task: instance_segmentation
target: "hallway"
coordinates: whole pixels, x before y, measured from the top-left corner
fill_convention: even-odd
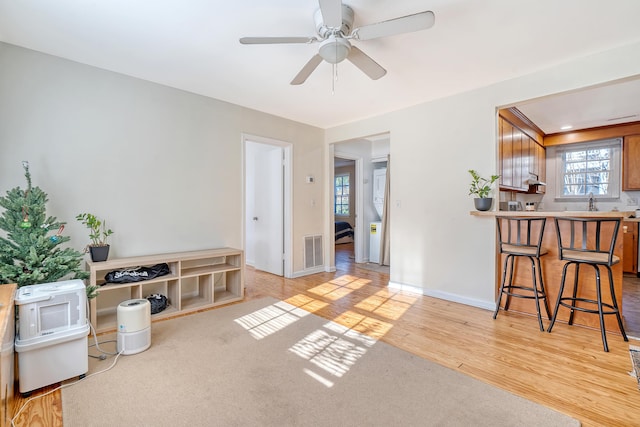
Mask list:
[[[390,271],[390,266],[382,266],[376,263],[355,263],[354,250],[354,243],[335,244],[335,262],[337,270],[348,270],[352,268],[362,269],[377,272],[387,276],[387,282]]]

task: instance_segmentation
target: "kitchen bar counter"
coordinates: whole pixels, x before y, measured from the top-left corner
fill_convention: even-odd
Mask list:
[[[619,217],[627,219],[635,219],[629,217],[635,215],[635,211],[526,211],[472,211],[469,213],[473,216],[487,216],[491,217],[500,216],[514,216],[543,217],[580,217],[610,217],[614,218]]]
[[[541,259],[543,278],[548,298],[549,307],[552,313],[557,299],[561,279],[562,271],[566,261],[559,260],[558,253],[557,233],[555,228],[554,217],[576,217],[580,218],[597,217],[620,218],[626,220],[634,220],[635,211],[520,211],[470,211],[471,216],[495,218],[496,216],[529,217],[543,217],[547,218],[542,246],[548,251]],[[622,314],[623,248],[623,227],[620,226],[614,253],[620,258],[620,262],[612,267],[617,302]],[[594,269],[588,266],[581,269],[579,291],[578,296],[596,300]],[[532,300],[512,297],[509,310],[532,314],[536,314],[535,304]],[[599,329],[599,321],[597,315],[576,311],[574,317],[574,325],[579,325]],[[520,260],[516,269],[515,278],[516,283],[531,283],[531,270],[530,263],[526,260]],[[499,248],[496,243],[496,262],[495,293],[497,297],[501,280],[504,258],[499,252]],[[605,269],[601,269],[601,284],[603,291],[603,302],[610,302],[608,288],[608,275]],[[605,320],[607,332],[619,334],[617,323],[615,316],[605,316]],[[569,309],[560,307],[557,321],[567,323],[569,315]],[[567,274],[567,283],[573,280],[573,267]],[[565,294],[569,290],[572,286],[565,286]],[[544,327],[549,326],[547,320]]]

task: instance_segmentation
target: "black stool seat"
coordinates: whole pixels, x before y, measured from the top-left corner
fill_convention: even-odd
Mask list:
[[[514,217],[496,216],[499,252],[506,255],[502,276],[501,284],[497,299],[493,318],[496,319],[500,309],[503,295],[506,296],[504,311],[508,310],[511,297],[534,299],[536,304],[536,309],[540,330],[544,332],[544,326],[542,320],[540,303],[542,303],[547,314],[547,318],[551,317],[547,301],[540,261],[540,257],[546,254],[546,250],[541,247],[546,220],[544,217]],[[532,277],[530,283],[514,283],[514,274],[516,267],[516,260],[522,257],[530,259]]]
[[[558,241],[558,251],[560,260],[566,260],[562,274],[558,297],[548,331],[551,332],[557,317],[559,307],[562,306],[570,309],[568,325],[572,325],[575,311],[598,314],[604,351],[609,352],[608,347],[604,319],[604,315],[615,315],[624,341],[628,341],[623,325],[615,293],[611,266],[620,262],[620,258],[613,254],[621,220],[620,218],[555,218],[555,223]],[[581,265],[589,265],[593,267],[595,274],[596,299],[578,297],[579,274]],[[602,302],[600,267],[607,269],[608,274],[611,303]],[[573,287],[571,296],[563,296],[568,266],[575,265]]]

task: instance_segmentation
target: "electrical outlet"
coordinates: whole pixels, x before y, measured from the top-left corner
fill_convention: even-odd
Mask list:
[[[627,205],[630,206],[636,206],[638,205],[638,201],[637,198],[629,197],[627,201]]]

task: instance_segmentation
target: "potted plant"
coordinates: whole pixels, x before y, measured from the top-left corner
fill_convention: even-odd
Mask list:
[[[474,170],[472,169],[468,171],[472,175],[472,180],[470,186],[469,195],[475,195],[474,204],[476,209],[480,211],[487,211],[492,207],[493,198],[488,197],[491,190],[491,187],[495,181],[499,179],[499,175],[492,175],[490,179],[483,178]]]
[[[90,253],[92,261],[96,262],[105,261],[107,260],[110,246],[107,243],[107,238],[114,232],[110,229],[107,229],[105,220],[101,220],[94,215],[89,213],[81,213],[76,216],[76,219],[86,226],[90,231],[89,235],[91,242],[85,249],[85,251]]]

